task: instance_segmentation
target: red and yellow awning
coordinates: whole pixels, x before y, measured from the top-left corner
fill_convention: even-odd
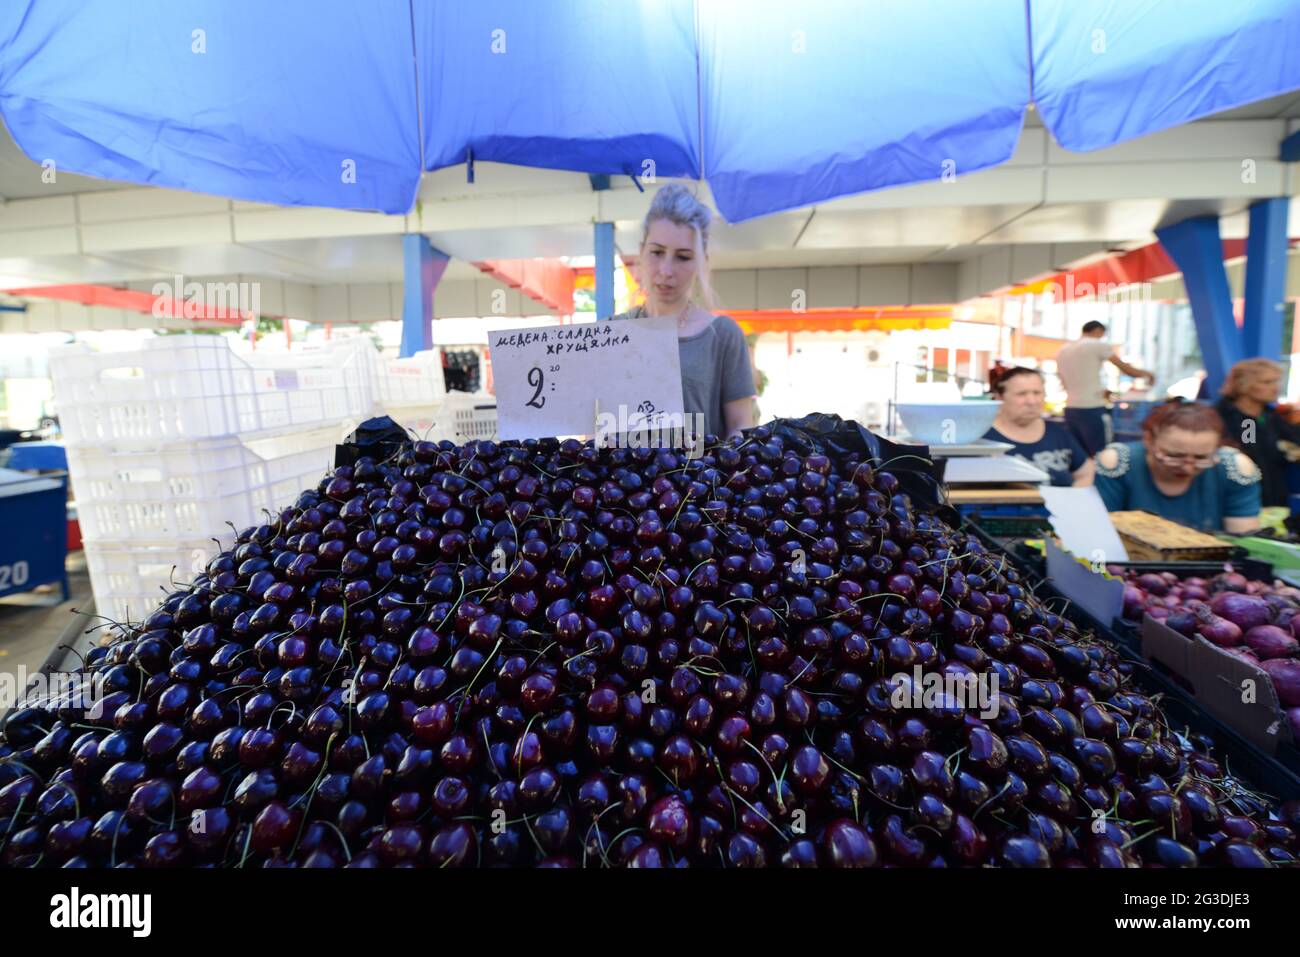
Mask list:
[[[937,306],[912,307],[904,306],[838,309],[778,310],[725,310],[747,333],[848,332],[919,330],[940,330],[949,328],[953,319],[953,306]]]

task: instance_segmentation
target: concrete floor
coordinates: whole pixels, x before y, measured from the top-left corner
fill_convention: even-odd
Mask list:
[[[45,587],[29,592],[0,599],[0,672],[17,676],[24,667],[28,675],[35,675],[62,635],[75,621],[74,609],[85,611],[93,606],[92,594],[83,551],[69,553],[67,563],[70,591],[70,600],[60,603],[58,586]],[[90,619],[83,618],[83,630],[96,623]],[[0,712],[4,711],[9,703],[0,701]]]

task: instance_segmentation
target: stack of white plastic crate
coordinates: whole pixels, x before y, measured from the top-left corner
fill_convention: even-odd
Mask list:
[[[373,408],[372,346],[367,339],[345,340],[313,351],[243,356],[220,337],[197,335],[158,338],[131,352],[96,353],[81,344],[51,350],[50,369],[98,614],[117,621],[141,621],[168,593],[200,573],[219,549],[231,545],[236,530],[266,521],[266,515],[293,503],[301,491],[313,487],[333,463],[334,446]]]
[[[378,413],[387,415],[415,436],[430,441],[450,440],[459,444],[474,439],[494,439],[497,431],[497,411],[495,398],[487,393],[446,392],[443,376],[441,350],[421,351],[406,359],[378,359],[375,369],[375,393]]]

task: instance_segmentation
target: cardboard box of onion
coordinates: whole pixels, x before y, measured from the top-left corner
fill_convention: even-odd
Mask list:
[[[1300,769],[1300,645],[1292,634],[1289,617],[1300,616],[1300,592],[1283,579],[1276,579],[1269,564],[1248,559],[1234,564],[1191,562],[1109,564],[1106,576],[1058,549],[1048,548],[1048,579],[1057,592],[1084,608],[1099,622],[1109,623],[1115,634],[1195,699],[1199,705],[1269,755],[1276,755],[1290,767]],[[1205,604],[1200,613],[1178,607],[1183,600]],[[1233,624],[1220,610],[1240,619],[1245,628]],[[1266,661],[1287,661],[1295,664],[1262,665]]]
[[[1289,717],[1271,675],[1258,664],[1210,642],[1199,634],[1186,636],[1148,614],[1143,617],[1140,629],[1142,653],[1151,661],[1167,668],[1177,683],[1185,687],[1205,709],[1234,728],[1268,754],[1277,754],[1280,748],[1295,744],[1295,721]]]

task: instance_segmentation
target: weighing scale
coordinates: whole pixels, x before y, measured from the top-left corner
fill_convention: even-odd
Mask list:
[[[982,438],[968,443],[940,444],[928,446],[931,459],[944,461],[943,481],[949,486],[949,499],[952,504],[1013,504],[1040,505],[1044,502],[1037,485],[1051,482],[1048,474],[1021,457],[1005,455],[1015,446],[1009,443]],[[903,445],[923,444],[909,435],[903,434],[886,438]]]

